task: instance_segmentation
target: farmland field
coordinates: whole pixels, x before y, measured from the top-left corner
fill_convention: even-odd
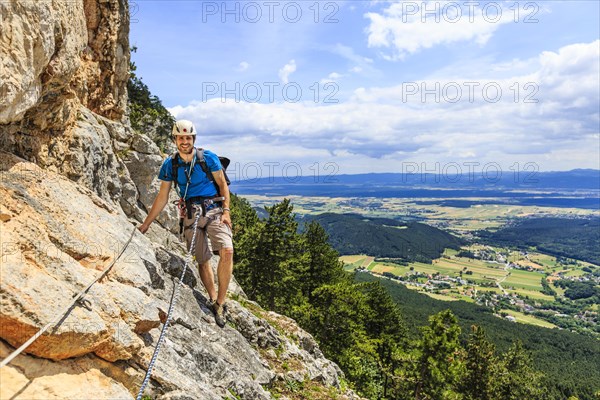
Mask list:
[[[554,297],[542,293],[543,288],[541,282],[544,275],[538,264],[533,265],[538,269],[532,271],[513,269],[505,269],[505,264],[456,256],[458,250],[446,249],[442,257],[434,260],[432,264],[413,262],[406,265],[399,265],[389,261],[381,260],[375,261],[373,257],[362,255],[343,256],[339,258],[347,264],[347,270],[351,270],[362,265],[372,272],[378,274],[390,273],[399,276],[405,276],[419,272],[431,277],[437,273],[443,276],[455,278],[461,277],[475,283],[475,288],[481,292],[490,292],[501,294],[501,289],[497,287],[479,286],[483,284],[500,283],[507,293],[513,293],[530,299],[552,301]],[[549,266],[555,265],[554,258],[538,253],[529,253],[529,258]],[[455,292],[440,292],[436,294],[435,298],[447,297],[447,299],[470,298]],[[565,271],[565,276],[578,276],[584,273],[580,267]],[[469,250],[480,250],[485,248],[499,253],[501,249],[492,248],[488,246],[470,246]],[[558,294],[564,294],[564,289],[552,286]],[[516,259],[517,255],[511,253],[510,259]],[[419,282],[426,282],[427,278],[421,278]],[[526,265],[519,261],[518,265]]]
[[[435,299],[446,301],[456,301],[460,300],[460,299],[445,295],[441,294],[437,294],[435,293],[423,292],[427,295]]]
[[[521,296],[526,297],[537,300],[553,301],[554,297],[543,293],[539,291],[523,289],[512,289],[504,287],[508,293],[513,293]]]
[[[350,263],[351,264],[360,261],[364,260],[367,256],[365,255],[352,255],[348,256],[341,256],[340,259],[346,263]]]
[[[536,272],[532,272],[521,270],[511,270],[509,276],[501,283],[506,289],[511,287],[524,289],[536,291],[536,290],[540,291],[542,290],[541,279],[544,275]]]
[[[339,197],[309,196],[290,195],[286,196],[272,196],[245,194],[244,197],[248,199],[254,207],[270,206],[280,202],[285,198],[290,198],[294,206],[294,212],[301,216],[320,214],[328,212],[337,213],[356,213],[371,217],[417,220],[461,234],[477,229],[494,228],[499,228],[509,219],[528,217],[556,215],[583,216],[597,215],[597,211],[592,209],[532,206],[500,204],[475,204],[468,207],[454,207],[432,204],[418,204],[422,201],[430,201],[435,199],[425,197],[421,198]],[[475,201],[489,201],[490,198],[469,197],[462,200]]]

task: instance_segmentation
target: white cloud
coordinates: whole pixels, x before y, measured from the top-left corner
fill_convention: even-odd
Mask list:
[[[337,82],[338,80],[344,76],[345,75],[340,74],[336,72],[331,72],[327,77],[320,80],[320,84],[324,85],[324,84]]]
[[[441,1],[437,0],[418,2],[394,2],[381,13],[371,12],[364,14],[371,21],[367,29],[369,47],[391,49],[391,51],[381,55],[386,59],[394,61],[403,59],[408,55],[433,46],[464,41],[471,41],[481,45],[485,45],[494,32],[503,24],[514,22],[513,17],[513,12],[507,8],[501,8],[500,3],[492,2],[480,7],[478,2],[467,2]]]
[[[191,119],[198,126],[200,140],[234,155],[240,162],[261,161],[293,161],[308,165],[312,162],[334,161],[339,164],[341,173],[396,171],[402,162],[497,162],[507,169],[515,162],[536,162],[540,169],[600,168],[599,130],[600,40],[591,43],[566,46],[555,52],[544,52],[534,59],[513,62],[530,67],[518,75],[497,80],[480,80],[474,88],[473,101],[469,101],[468,84],[473,79],[443,78],[415,82],[419,92],[408,97],[405,86],[357,89],[352,98],[342,103],[331,105],[316,104],[307,99],[297,103],[273,103],[267,104],[214,100],[171,109],[176,117]],[[448,101],[455,96],[447,90],[444,97],[444,84],[448,88],[463,87],[462,97],[456,102]],[[498,87],[503,93],[496,103],[490,101]],[[483,94],[483,86],[490,83],[487,101]],[[430,92],[422,100],[422,83]]]
[[[353,48],[338,43],[330,49],[331,52],[340,56],[350,61],[353,65],[350,69],[351,72],[358,73],[362,73],[373,76],[381,74],[373,65],[373,60],[367,57],[362,56],[356,53]]]
[[[236,69],[237,71],[242,72],[246,71],[250,66],[250,64],[248,62],[244,61],[242,61]]]
[[[292,59],[285,65],[279,71],[279,77],[282,83],[287,84],[289,81],[289,75],[296,71],[296,63],[294,59]]]

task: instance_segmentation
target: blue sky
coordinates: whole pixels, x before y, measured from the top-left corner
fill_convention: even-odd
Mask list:
[[[130,40],[139,50],[132,56],[145,83],[178,118],[192,119],[199,131],[198,144],[235,160],[241,178],[259,174],[285,175],[291,171],[305,175],[335,167],[335,173],[402,172],[407,168],[443,172],[448,168],[480,171],[491,165],[508,173],[514,169],[542,171],[600,167],[600,52],[599,1],[508,1],[309,1],[130,1],[132,17]]]

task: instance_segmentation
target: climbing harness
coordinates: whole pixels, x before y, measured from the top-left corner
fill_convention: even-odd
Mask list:
[[[157,344],[150,362],[143,382],[137,395],[136,400],[141,400],[144,390],[148,383],[158,355],[171,319],[172,312],[177,302],[179,293],[179,289],[183,281],[185,273],[189,264],[193,261],[193,257],[196,241],[197,228],[201,213],[196,208],[196,214],[193,226],[193,233],[192,238],[188,252],[186,255],[186,262],[179,278],[179,282],[174,286],[167,315],[160,334]],[[193,205],[193,207],[197,207],[197,205]]]
[[[118,255],[103,271],[100,275],[96,278],[84,289],[77,294],[73,299],[70,304],[58,313],[56,315],[53,319],[26,342],[7,357],[0,363],[0,368],[4,367],[12,361],[16,357],[36,340],[49,328],[59,323],[72,308],[77,304],[78,304],[90,310],[90,302],[84,298],[87,293],[94,284],[105,276],[119,259],[128,247],[138,227],[134,227],[129,238],[121,251]]]
[[[179,211],[179,232],[182,236],[185,229],[184,228],[184,222],[185,218],[192,219],[192,209],[199,207],[201,210],[201,216],[206,218],[206,213],[213,208],[222,204],[226,197],[192,197],[186,200],[182,198],[178,200],[174,201]]]

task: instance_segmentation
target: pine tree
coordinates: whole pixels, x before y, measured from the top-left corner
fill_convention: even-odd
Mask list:
[[[233,229],[235,278],[243,288],[250,298],[255,299],[256,289],[256,283],[260,278],[253,267],[257,251],[260,246],[260,242],[257,239],[263,228],[263,222],[259,220],[258,215],[247,200],[236,195],[231,194],[231,208]]]
[[[344,349],[352,347],[356,340],[355,335],[365,336],[363,319],[366,314],[366,303],[364,294],[356,290],[354,285],[343,283],[333,285],[324,285],[315,291],[313,304],[314,310],[310,325],[310,330],[319,341],[327,354],[341,354]]]
[[[461,391],[467,400],[496,400],[495,390],[499,376],[498,371],[498,360],[495,354],[495,345],[487,340],[483,328],[473,325],[472,328],[472,333],[469,338],[466,348],[465,366],[466,372],[461,384]]]
[[[387,398],[393,388],[393,380],[395,371],[400,365],[396,356],[401,347],[407,346],[407,331],[399,308],[382,285],[378,281],[366,284],[356,285],[365,295],[368,310],[365,319],[365,327],[367,335],[370,337],[378,357],[378,363],[382,380],[382,392],[383,398]],[[393,398],[398,397],[394,394]]]
[[[429,317],[430,325],[422,329],[422,338],[418,346],[418,355],[415,366],[416,382],[414,389],[415,399],[459,399],[460,397],[456,387],[462,375],[463,364],[462,359],[462,349],[459,342],[459,336],[461,331],[456,318],[449,309]]]
[[[363,396],[370,398],[380,398],[383,390],[381,369],[378,364],[378,357],[373,341],[365,330],[365,318],[369,313],[366,296],[353,284],[346,282],[342,282],[334,285],[324,285],[314,291],[313,311],[310,316],[307,328],[315,337],[326,356],[334,361],[343,369],[346,376]]]
[[[531,356],[523,347],[521,341],[517,341],[511,347],[504,356],[501,365],[502,370],[497,391],[496,398],[504,400],[519,400],[523,399],[534,400],[541,400],[546,398],[546,390],[543,385],[543,374],[533,369]]]
[[[305,275],[300,277],[299,282],[302,288],[303,293],[310,303],[314,301],[313,291],[323,285],[327,285],[335,284],[347,278],[344,275],[343,264],[339,259],[339,254],[328,242],[328,237],[323,227],[317,221],[312,221],[305,225],[302,237],[302,242],[303,252],[305,256]]]
[[[257,236],[257,245],[249,260],[249,266],[251,270],[248,274],[251,287],[247,295],[256,300],[268,309],[284,313],[289,310],[297,303],[301,303],[300,292],[295,274],[301,262],[300,258],[299,237],[293,208],[288,198],[280,203],[264,209],[269,213],[268,219],[254,232]]]

